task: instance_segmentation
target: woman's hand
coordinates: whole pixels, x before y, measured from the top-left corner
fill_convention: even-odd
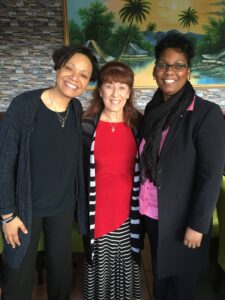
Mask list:
[[[24,224],[19,217],[16,217],[11,221],[2,225],[3,232],[7,243],[9,244],[14,248],[21,245],[18,234],[19,229],[25,234],[29,233],[28,232],[27,229]]]
[[[189,248],[196,248],[200,247],[203,235],[203,234],[194,230],[189,227],[187,227],[185,234],[183,244]]]

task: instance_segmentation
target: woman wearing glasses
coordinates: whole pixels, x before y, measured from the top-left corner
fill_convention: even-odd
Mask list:
[[[219,106],[198,97],[194,89],[189,81],[191,60],[194,56],[193,45],[182,35],[177,33],[167,35],[157,43],[155,50],[156,63],[154,68],[153,75],[157,83],[158,88],[150,102],[146,106],[142,131],[143,136],[140,147],[142,171],[141,169],[140,213],[143,217],[143,222],[151,244],[153,271],[153,291],[156,300],[188,300],[193,299],[193,295],[198,276],[203,265],[206,266],[207,251],[209,247],[210,236],[209,232],[212,215],[218,197],[225,157],[225,130],[222,111]]]

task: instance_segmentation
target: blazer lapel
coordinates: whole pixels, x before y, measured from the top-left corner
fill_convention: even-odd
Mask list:
[[[159,160],[162,159],[167,152],[170,148],[174,142],[180,130],[182,121],[185,116],[182,113],[173,124],[170,128],[167,135],[163,145],[160,152],[159,159]]]

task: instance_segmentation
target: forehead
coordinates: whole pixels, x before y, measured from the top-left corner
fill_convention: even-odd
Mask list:
[[[70,57],[71,58],[66,61],[66,64],[70,64],[77,68],[79,68],[84,69],[88,71],[92,71],[92,64],[90,60],[86,55],[79,53],[75,53],[74,55]]]
[[[187,57],[185,53],[183,52],[178,48],[166,48],[166,49],[162,51],[160,55],[158,60],[178,60],[186,62],[187,61]]]
[[[126,72],[120,72],[116,71],[114,72],[107,72],[102,76],[101,80],[101,84],[110,83],[116,83],[128,85],[130,88],[133,84],[133,79],[130,75],[125,73]]]
[[[109,81],[105,81],[104,80],[103,85],[107,84],[114,85],[124,85],[128,86],[128,84],[124,82],[120,81],[111,80]]]

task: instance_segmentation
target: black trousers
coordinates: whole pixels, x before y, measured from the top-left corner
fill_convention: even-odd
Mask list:
[[[145,229],[148,235],[151,246],[151,251],[153,274],[153,294],[156,300],[194,300],[194,291],[197,283],[198,275],[189,274],[189,273],[174,275],[176,276],[171,276],[161,279],[158,278],[157,261],[158,231],[158,221],[150,218],[146,216],[143,216],[144,223]]]
[[[12,269],[6,264],[4,270],[4,278],[2,295],[1,300],[31,300],[35,274],[35,268],[37,249],[42,228],[44,232],[44,236],[47,272],[47,291],[49,300],[69,300],[72,277],[72,232],[73,212],[61,215],[49,217],[33,217],[31,231],[31,238],[29,246],[22,263],[20,269]]]

